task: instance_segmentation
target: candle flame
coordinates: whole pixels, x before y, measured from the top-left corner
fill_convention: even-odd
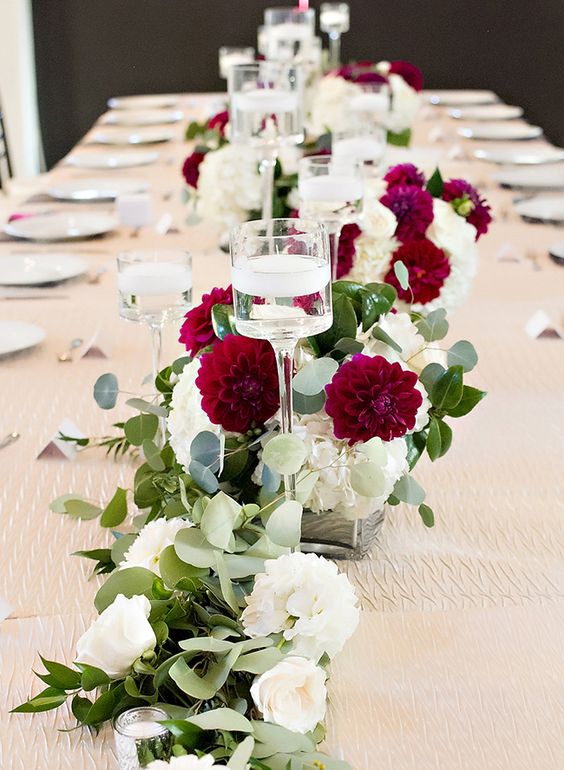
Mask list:
[[[304,12],[308,10],[309,8],[309,0],[299,0],[298,3],[298,11],[300,12]]]

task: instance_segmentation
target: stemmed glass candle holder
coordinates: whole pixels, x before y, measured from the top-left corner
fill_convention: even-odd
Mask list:
[[[353,156],[314,156],[302,158],[299,162],[298,175],[299,210],[300,216],[318,221],[325,225],[329,234],[331,255],[332,275],[335,281],[337,267],[339,238],[343,225],[359,221],[364,193],[364,186],[361,165]]]
[[[191,306],[192,298],[192,267],[191,256],[183,251],[169,250],[157,251],[133,251],[120,253],[117,257],[119,306],[120,315],[128,320],[147,324],[151,330],[152,342],[152,374],[154,383],[160,369],[160,359],[163,327],[167,322],[180,320]],[[164,427],[162,424],[156,442],[162,444],[164,440]]]
[[[348,107],[356,123],[361,123],[373,125],[383,125],[386,115],[390,109],[390,96],[388,84],[382,83],[363,83],[357,85],[356,93],[350,97]]]
[[[169,719],[165,712],[155,707],[139,707],[130,709],[120,714],[113,723],[116,752],[118,763],[120,770],[138,770],[145,767],[155,760],[167,760],[171,757],[172,735],[168,729],[158,722]]]
[[[254,62],[255,56],[255,50],[251,47],[236,47],[222,46],[219,50],[219,72],[222,79],[227,79],[229,71],[234,65],[247,64]]]
[[[302,49],[315,34],[315,13],[314,9],[301,10],[297,7],[277,7],[266,9],[264,15],[264,25],[267,37],[266,55],[269,60],[291,62],[300,54]]]
[[[292,433],[292,384],[294,352],[299,338],[317,334],[327,330],[332,323],[331,275],[329,244],[325,228],[317,222],[303,219],[276,219],[245,222],[231,231],[232,284],[237,331],[246,336],[269,341],[274,349],[277,365],[280,391],[281,425],[283,433]],[[286,476],[284,481],[287,500],[295,498],[295,476]]]
[[[229,81],[231,141],[256,149],[260,154],[260,169],[263,179],[263,218],[270,219],[272,215],[274,169],[280,148],[284,145],[297,145],[303,141],[303,78],[300,68],[276,62],[264,61],[249,65],[237,65],[230,69]]]
[[[341,35],[349,31],[350,25],[350,19],[349,4],[340,2],[336,3],[333,2],[321,3],[320,14],[320,29],[328,35],[329,39],[329,63],[331,68],[339,67],[340,61]]]
[[[381,125],[369,125],[359,123],[345,130],[332,133],[332,153],[334,158],[344,157],[351,157],[362,165],[364,176],[372,177],[380,175],[387,146],[387,132]]]

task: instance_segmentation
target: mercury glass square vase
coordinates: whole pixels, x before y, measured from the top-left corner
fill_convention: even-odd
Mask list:
[[[379,535],[384,520],[385,512],[383,508],[364,519],[349,520],[334,510],[316,514],[306,510],[303,514],[301,548],[302,552],[312,552],[336,559],[359,559],[367,555]]]

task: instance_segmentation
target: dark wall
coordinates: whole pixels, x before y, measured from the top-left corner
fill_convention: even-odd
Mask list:
[[[275,4],[270,0],[36,0],[33,4],[40,113],[47,161],[50,167],[72,147],[104,109],[108,96],[135,93],[221,90],[224,86],[217,76],[217,48],[223,44],[255,44],[255,31],[265,7]],[[411,0],[386,1],[350,0],[352,29],[343,39],[343,58],[410,59],[423,69],[428,87],[491,87],[506,101],[524,106],[529,120],[542,125],[553,142],[564,146],[564,0]]]

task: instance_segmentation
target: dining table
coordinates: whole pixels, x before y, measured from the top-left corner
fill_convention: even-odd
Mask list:
[[[424,457],[414,472],[435,512],[435,527],[425,528],[415,510],[403,504],[388,509],[382,531],[368,557],[339,563],[356,587],[362,607],[360,626],[330,668],[326,751],[360,770],[557,770],[564,767],[562,734],[564,621],[563,591],[564,491],[564,268],[549,258],[549,246],[564,239],[564,230],[555,224],[524,222],[513,206],[524,193],[500,187],[495,178],[500,166],[473,157],[475,148],[508,148],[507,143],[464,139],[446,107],[425,103],[414,126],[411,150],[390,150],[390,159],[412,157],[432,167],[437,160],[444,178],[468,178],[489,201],[495,221],[479,243],[480,265],[467,302],[450,316],[448,340],[468,339],[476,346],[480,361],[467,382],[488,394],[471,415],[457,421],[452,449],[438,464]],[[47,333],[40,345],[0,359],[0,438],[15,430],[21,437],[0,450],[0,603],[9,614],[0,624],[0,670],[1,684],[0,767],[4,770],[116,770],[117,764],[109,725],[96,735],[78,727],[68,706],[37,715],[8,713],[43,687],[32,671],[42,669],[39,656],[72,664],[76,641],[97,615],[92,600],[103,577],[91,577],[92,563],[72,554],[79,550],[109,546],[113,535],[93,522],[51,512],[50,501],[68,492],[106,503],[117,485],[130,489],[135,465],[129,458],[115,461],[98,448],[86,448],[69,457],[57,450],[46,451],[66,418],[89,437],[112,436],[114,423],[133,414],[122,397],[114,411],[101,411],[93,399],[93,385],[100,374],[114,372],[123,391],[141,395],[150,391],[150,341],[148,328],[119,318],[115,258],[121,251],[181,249],[192,254],[194,302],[207,290],[230,283],[229,256],[219,248],[219,233],[208,221],[192,222],[183,196],[182,162],[194,146],[184,137],[188,121],[204,119],[224,107],[225,94],[178,94],[183,119],[170,127],[174,138],[153,146],[159,156],[152,164],[97,172],[70,165],[69,156],[109,150],[90,141],[99,123],[47,174],[47,185],[105,175],[141,179],[148,184],[156,222],[166,215],[168,228],[120,226],[106,235],[78,242],[36,243],[0,234],[0,260],[19,254],[78,253],[88,262],[88,273],[41,291],[42,296],[0,296],[0,319],[37,323]],[[16,206],[18,214],[47,211],[113,212],[114,203],[50,200],[42,190]],[[163,362],[182,356],[177,325],[169,325],[164,333]],[[536,336],[527,332],[528,321],[540,310],[550,317],[554,333]],[[96,351],[75,350],[69,362],[58,361],[73,339],[95,340]],[[549,145],[542,137],[509,145],[534,150]]]

